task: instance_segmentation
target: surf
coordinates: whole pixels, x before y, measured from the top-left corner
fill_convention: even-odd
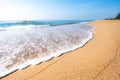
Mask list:
[[[54,57],[56,57],[66,52],[74,50],[81,47],[86,44],[89,40],[93,38],[93,35],[91,31],[96,27],[83,23],[76,23],[74,24],[70,24],[53,26],[46,25],[48,26],[32,25],[16,25],[9,27],[4,28],[0,28],[0,74],[1,72],[0,77],[7,75],[12,72],[19,69],[22,69],[30,65],[35,65],[48,60]]]

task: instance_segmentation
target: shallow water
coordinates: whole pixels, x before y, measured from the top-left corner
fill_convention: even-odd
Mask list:
[[[55,26],[44,26],[44,27],[37,25],[23,25],[8,27],[4,28],[0,28],[0,77],[2,77],[18,69],[20,69],[24,68],[29,65],[35,65],[43,61],[45,61],[51,59],[52,57],[56,57],[68,51],[74,50],[75,49],[81,47],[92,38],[92,34],[90,31],[94,29],[94,27],[87,24],[81,23],[77,23],[75,24],[71,24]]]

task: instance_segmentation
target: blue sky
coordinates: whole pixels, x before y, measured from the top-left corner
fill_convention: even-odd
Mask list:
[[[78,20],[76,19],[83,20],[100,19],[108,18],[116,16],[120,11],[120,0],[0,0],[0,20],[57,20],[61,19],[64,20]]]

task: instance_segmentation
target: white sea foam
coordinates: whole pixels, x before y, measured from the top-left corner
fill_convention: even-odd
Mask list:
[[[57,26],[38,27],[31,25],[33,26],[17,26],[6,28],[1,28],[0,31],[0,77],[2,77],[18,69],[22,69],[30,65],[35,65],[40,63],[41,62],[46,61],[52,58],[52,57],[56,57],[64,53],[78,48],[83,46],[88,41],[93,37],[91,32],[94,28],[93,26],[86,24],[82,23],[78,23],[76,24],[71,24],[67,25]]]

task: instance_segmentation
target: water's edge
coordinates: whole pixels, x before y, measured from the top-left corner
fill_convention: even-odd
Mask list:
[[[38,60],[39,59],[35,59],[37,60],[37,62],[33,62],[36,60],[34,59],[35,60],[30,60],[17,67],[15,67],[12,69],[11,69],[4,73],[5,72],[1,73],[0,74],[0,78],[6,77],[7,76],[12,73],[16,71],[16,70],[23,69],[31,65],[36,65],[42,62],[47,61],[55,57],[59,57],[59,56],[68,52],[70,52],[74,50],[78,49],[86,45],[86,43],[90,41],[90,40],[94,38],[94,34],[92,32],[95,28],[93,25],[94,28],[91,30],[86,32],[89,34],[89,37],[83,41],[82,40],[82,44],[81,42],[79,46],[72,47],[71,49],[64,50],[59,52],[55,54],[50,55],[46,57],[42,58]],[[92,26],[92,25],[87,24],[87,25]]]

